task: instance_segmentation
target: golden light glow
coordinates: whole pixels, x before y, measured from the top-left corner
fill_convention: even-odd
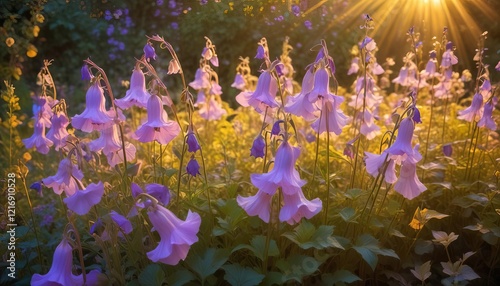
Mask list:
[[[405,44],[407,31],[414,25],[415,31],[421,33],[421,38],[424,42],[424,49],[427,53],[432,47],[432,38],[441,39],[443,28],[448,27],[447,39],[454,43],[458,54],[463,53],[469,54],[473,52],[480,35],[486,27],[479,27],[474,19],[483,18],[490,19],[494,24],[497,14],[483,1],[449,0],[351,0],[347,11],[332,21],[329,28],[341,28],[350,33],[359,33],[359,27],[362,23],[361,15],[367,13],[374,19],[374,30],[368,33],[382,46],[395,45],[401,50]],[[482,15],[471,15],[469,7],[475,8],[473,9]]]

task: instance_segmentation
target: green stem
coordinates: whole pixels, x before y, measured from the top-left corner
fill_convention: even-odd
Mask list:
[[[30,211],[30,214],[32,222],[32,227],[35,237],[37,244],[37,248],[38,256],[40,261],[40,265],[43,267],[43,259],[42,253],[40,248],[40,244],[37,231],[35,217],[34,219],[33,206],[30,197],[26,182],[24,175],[20,174],[23,185],[27,199]]]

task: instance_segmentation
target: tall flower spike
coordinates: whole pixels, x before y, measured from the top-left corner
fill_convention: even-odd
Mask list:
[[[97,130],[99,131],[110,127],[113,123],[113,116],[111,116],[110,112],[106,111],[105,104],[105,99],[102,88],[99,84],[99,81],[95,81],[93,85],[91,85],[86,94],[86,107],[83,113],[76,115],[72,118],[72,125],[76,128],[88,133]]]
[[[57,173],[53,176],[48,177],[42,180],[43,184],[48,187],[52,188],[56,194],[60,195],[64,191],[68,197],[69,196],[73,195],[78,188],[77,180],[81,180],[83,178],[83,174],[78,168],[78,166],[73,164],[69,158],[64,158],[59,164]]]
[[[163,108],[163,104],[160,98],[153,94],[148,100],[147,109],[148,113],[146,122],[138,128],[133,137],[134,138],[142,142],[150,142],[155,140],[161,144],[167,144],[175,138],[180,132],[180,128],[177,122],[168,120],[168,116],[166,112]]]
[[[157,247],[153,250],[147,253],[148,258],[154,262],[159,262],[171,265],[177,265],[179,261],[185,259],[189,251],[191,245],[198,241],[197,233],[198,233],[201,222],[201,217],[196,213],[189,211],[186,220],[184,221],[175,216],[172,212],[160,205],[155,205],[147,212],[151,223],[160,236],[160,241]]]
[[[46,154],[49,152],[50,148],[53,144],[51,140],[46,137],[45,132],[45,127],[44,123],[39,121],[35,125],[34,130],[34,134],[30,137],[22,140],[22,141],[27,149],[29,149],[33,147],[36,147],[36,149],[39,153]]]
[[[130,87],[127,91],[125,97],[115,100],[115,104],[119,107],[123,109],[127,109],[134,105],[139,107],[146,108],[147,102],[151,95],[146,89],[145,80],[145,76],[141,69],[137,65],[132,74],[130,81]]]
[[[31,279],[31,286],[54,285],[83,285],[83,274],[77,275],[72,274],[73,262],[72,248],[66,238],[63,238],[62,240],[56,248],[54,253],[52,265],[48,273],[44,275],[34,274]],[[86,276],[86,285],[105,285],[106,283],[104,275],[97,270],[91,270]]]
[[[63,200],[66,204],[68,208],[79,215],[85,215],[90,211],[91,207],[99,203],[104,193],[104,185],[100,180],[98,184],[92,183],[88,185],[86,189],[77,191],[72,195],[68,197]]]

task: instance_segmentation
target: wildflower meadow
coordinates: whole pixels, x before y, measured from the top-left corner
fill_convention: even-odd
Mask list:
[[[0,127],[1,181],[0,231],[1,285],[463,285],[500,285],[500,49],[499,2],[485,0],[331,1],[284,0],[280,1],[134,1],[10,1],[0,4],[2,23],[0,30],[2,74]]]

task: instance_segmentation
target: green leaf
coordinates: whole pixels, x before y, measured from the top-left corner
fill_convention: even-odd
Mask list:
[[[392,257],[399,259],[398,255],[391,249],[382,249],[379,247],[379,243],[377,239],[372,236],[368,234],[361,234],[356,241],[354,248],[370,266],[374,271],[376,267],[378,262],[378,256],[376,255],[380,255]]]
[[[415,266],[415,269],[410,269],[411,273],[418,279],[423,282],[428,278],[430,277],[431,273],[430,271],[431,267],[431,262],[430,260],[426,262],[419,266]]]
[[[350,207],[344,207],[339,213],[340,217],[346,222],[352,222],[357,223],[356,220],[356,210]]]
[[[157,264],[150,264],[143,270],[139,276],[139,281],[140,285],[145,286],[160,286],[162,285],[164,280],[165,280],[165,275],[163,271],[159,265]]]
[[[221,249],[209,248],[201,255],[193,255],[189,257],[186,260],[187,265],[194,271],[198,274],[203,282],[206,278],[214,273],[228,260],[230,252],[225,249]]]
[[[351,272],[347,270],[339,270],[334,273],[330,273],[324,274],[322,276],[322,280],[325,285],[335,285],[341,283],[352,283],[357,281],[361,281],[361,278]]]
[[[350,199],[355,199],[362,195],[363,191],[362,189],[348,189],[344,194],[344,196]]]
[[[320,264],[315,258],[308,256],[300,255],[294,254],[296,255],[292,255],[286,259],[282,259],[277,262],[276,265],[283,273],[282,284],[285,284],[285,282],[290,280],[294,280],[301,283],[303,278],[316,272]]]
[[[333,232],[333,226],[327,226],[325,225],[321,226],[317,229],[308,221],[304,220],[302,223],[295,227],[293,232],[287,232],[282,235],[286,237],[295,243],[303,249],[307,249],[312,248],[321,249],[331,247],[335,247],[341,249],[345,248],[332,236]]]
[[[193,273],[188,270],[184,268],[182,268],[176,267],[176,269],[173,273],[169,275],[167,280],[168,284],[168,285],[175,286],[180,286],[184,285],[189,282],[196,279],[196,277]]]
[[[233,251],[234,252],[241,249],[247,249],[251,250],[256,257],[263,261],[264,260],[265,252],[266,237],[261,235],[257,235],[259,236],[254,236],[251,241],[250,245],[244,244],[239,245],[234,248]],[[279,249],[277,245],[276,241],[271,239],[269,243],[268,253],[267,256],[278,256],[279,254]]]
[[[240,266],[239,264],[234,264],[230,265],[226,265],[222,267],[225,271],[224,279],[232,285],[235,286],[248,286],[259,285],[265,276],[261,274],[250,268]]]

